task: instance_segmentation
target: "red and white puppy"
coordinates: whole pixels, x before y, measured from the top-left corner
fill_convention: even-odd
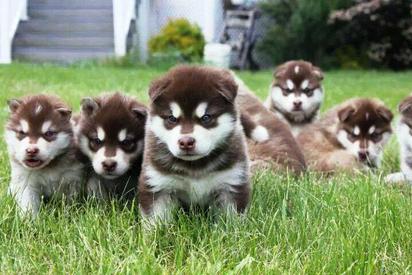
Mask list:
[[[76,160],[73,139],[73,134],[70,122],[71,111],[67,105],[56,97],[48,95],[36,95],[34,96],[27,96],[20,99],[13,99],[8,101],[10,116],[5,128],[5,139],[7,144],[11,167],[11,180],[9,188],[9,193],[14,196],[21,210],[36,215],[39,209],[42,197],[50,198],[57,195],[71,198],[80,192],[83,173],[83,165]]]
[[[185,208],[195,205],[203,207],[216,206],[220,209],[231,212],[243,212],[248,204],[250,191],[248,161],[246,150],[245,138],[240,120],[240,115],[235,102],[237,91],[237,85],[229,72],[206,67],[186,66],[179,66],[169,71],[166,75],[152,83],[149,93],[151,101],[150,112],[147,124],[144,159],[139,184],[139,202],[143,216],[151,221],[159,219],[164,221],[170,219],[172,210],[179,206]]]
[[[269,94],[265,102],[265,106],[283,120],[290,126],[292,131],[295,136],[299,133],[303,126],[313,122],[317,119],[321,105],[323,101],[324,91],[322,87],[323,74],[321,70],[310,63],[305,61],[289,61],[277,67],[274,73],[274,80],[271,86]]]
[[[144,140],[144,132],[146,117],[146,107],[132,98],[118,93],[92,98],[83,98],[81,105],[81,113],[75,124],[76,139],[81,152],[85,157],[84,159],[91,169],[87,185],[87,189],[89,194],[98,198],[107,199],[112,196],[120,198],[131,199],[135,198],[136,183],[140,170],[142,159]]]
[[[391,123],[393,116],[391,112],[381,101],[373,99],[353,99],[345,102],[328,111],[320,120],[304,128],[298,136],[297,139],[303,151],[309,167],[317,171],[328,172],[332,172],[338,170],[352,171],[372,167],[379,167],[383,152],[384,147],[392,134]]]

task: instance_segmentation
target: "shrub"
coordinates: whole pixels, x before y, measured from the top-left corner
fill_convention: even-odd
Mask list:
[[[336,36],[336,27],[328,23],[329,16],[332,10],[348,7],[352,2],[352,0],[266,0],[260,5],[265,19],[270,19],[270,24],[267,24],[267,30],[258,44],[258,51],[276,64],[292,59],[304,59],[315,63],[322,66],[327,66],[336,65],[338,61],[335,55],[340,46],[338,42],[339,40]]]
[[[199,26],[192,24],[187,19],[174,19],[176,20],[171,20],[161,29],[160,33],[149,40],[149,50],[151,54],[157,58],[163,58],[167,59],[171,57],[184,59],[182,61],[198,61],[202,58],[205,41],[204,37]]]
[[[336,25],[341,26],[342,30],[343,43],[349,44],[358,49],[365,51],[370,60],[384,67],[388,67],[394,69],[404,69],[412,66],[412,4],[410,0],[375,0],[369,1],[361,0],[348,9],[337,11],[331,14],[330,21]]]

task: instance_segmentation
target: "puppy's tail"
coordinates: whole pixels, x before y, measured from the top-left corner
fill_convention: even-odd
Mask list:
[[[259,143],[263,142],[269,139],[269,133],[267,129],[263,126],[256,123],[248,114],[244,113],[242,113],[240,119],[241,119],[241,123],[243,127],[244,132],[247,138],[252,139],[252,140]]]

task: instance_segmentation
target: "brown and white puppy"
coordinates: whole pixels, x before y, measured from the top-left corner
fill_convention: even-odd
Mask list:
[[[169,220],[173,209],[177,207],[187,208],[193,205],[204,207],[215,206],[219,209],[231,212],[243,212],[248,205],[250,192],[248,161],[244,134],[240,121],[240,115],[235,103],[237,91],[237,86],[229,72],[206,67],[186,66],[179,66],[172,69],[165,75],[151,84],[149,95],[151,100],[150,113],[147,124],[143,167],[139,183],[139,199],[141,212],[149,221],[160,220],[165,221]]]
[[[73,134],[70,122],[71,112],[70,108],[58,98],[50,95],[34,95],[8,101],[10,116],[5,128],[5,140],[7,144],[11,167],[11,180],[9,188],[9,193],[14,196],[20,209],[25,213],[37,214],[43,197],[48,198],[59,196],[70,198],[78,194],[81,188],[83,172],[83,166],[75,159],[75,150],[73,142]]]
[[[397,173],[389,174],[385,179],[386,182],[391,183],[405,182],[412,183],[412,96],[408,96],[400,102],[398,109],[400,114],[399,120],[397,124],[396,134],[400,148],[400,165],[401,171]]]
[[[383,148],[388,141],[392,133],[391,124],[393,116],[391,112],[381,101],[374,99],[353,99],[345,102],[328,111],[322,119],[304,128],[297,138],[300,145],[304,153],[308,165],[314,170],[324,172],[333,172],[337,170],[353,171],[370,167],[379,167],[383,152]]]
[[[279,118],[274,114],[268,110],[246,85],[241,79],[235,77],[238,87],[237,104],[242,113],[242,122],[245,132],[248,137],[248,150],[251,163],[252,172],[261,169],[269,169],[277,171],[289,171],[296,174],[300,174],[305,171],[306,167],[305,161],[302,153],[288,126]]]
[[[140,173],[144,143],[144,131],[147,111],[145,106],[132,98],[118,93],[93,98],[84,98],[81,103],[81,113],[76,126],[77,143],[82,154],[86,157],[85,160],[91,167],[90,176],[87,183],[87,190],[89,195],[102,199],[107,199],[113,197],[128,199],[133,199],[135,195],[137,178]]]
[[[324,92],[321,83],[323,79],[323,74],[321,70],[310,63],[305,61],[289,61],[279,66],[274,73],[274,80],[270,88],[269,95],[265,102],[265,106],[279,117],[289,124],[295,137],[299,133],[302,127],[316,120],[323,101]]]

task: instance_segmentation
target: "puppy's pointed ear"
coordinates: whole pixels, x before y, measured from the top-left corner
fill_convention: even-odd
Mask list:
[[[71,118],[72,112],[69,108],[64,107],[60,107],[55,110],[65,119],[68,120]]]
[[[318,81],[322,81],[324,79],[324,75],[322,71],[319,67],[313,66],[312,67],[312,72],[316,77]]]
[[[218,92],[229,102],[233,104],[237,95],[238,87],[235,80],[230,72],[226,70],[220,70],[220,72],[216,72],[217,75],[211,77],[218,79],[218,88],[217,86]]]
[[[354,107],[350,106],[348,106],[338,111],[338,117],[340,122],[344,122],[348,121],[348,120],[355,112],[355,111]]]
[[[273,76],[276,80],[282,77],[283,77],[287,70],[287,63],[283,63],[285,64],[280,65],[277,67],[276,68],[273,74]]]
[[[398,107],[399,113],[401,113],[403,115],[412,115],[412,96],[410,96],[408,97],[402,101],[401,102]]]
[[[139,119],[145,120],[147,116],[147,108],[145,106],[137,104],[132,104],[131,109],[132,112],[138,120]]]
[[[20,106],[22,102],[20,100],[16,99],[11,99],[7,100],[7,105],[8,103],[10,113],[15,113]]]
[[[97,112],[100,107],[97,101],[92,98],[88,97],[81,99],[81,110],[84,115],[88,116],[92,116]]]
[[[387,108],[383,106],[377,109],[377,113],[379,117],[380,117],[387,122],[391,122],[393,118],[393,115],[391,111]]]
[[[165,76],[152,81],[152,82],[149,89],[149,95],[151,102],[154,102],[160,95],[164,93],[167,87],[171,84],[171,80],[169,77]]]

